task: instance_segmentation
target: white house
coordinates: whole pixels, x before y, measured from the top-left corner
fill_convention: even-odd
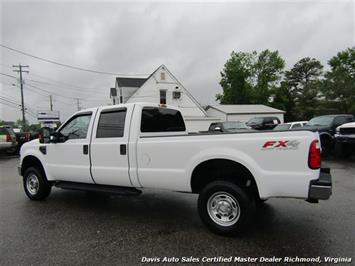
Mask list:
[[[212,117],[216,117],[224,121],[239,121],[246,122],[250,119],[256,117],[271,116],[278,117],[282,124],[284,121],[284,115],[285,111],[279,110],[265,105],[259,104],[243,104],[245,105],[239,104],[241,105],[211,105],[207,106],[206,111],[208,115]]]
[[[176,78],[164,65],[160,65],[151,75],[145,78],[117,77],[116,80],[115,87],[116,91],[111,89],[110,92],[110,96],[113,100],[113,103],[123,103],[146,102],[165,104],[178,107],[181,111],[186,123],[187,128],[189,132],[195,132],[203,130],[207,130],[210,124],[215,121],[219,121],[219,119],[214,117],[209,117],[206,112],[192,95]]]

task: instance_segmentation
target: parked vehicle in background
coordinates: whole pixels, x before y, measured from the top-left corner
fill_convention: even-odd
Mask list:
[[[319,133],[321,143],[322,151],[325,155],[327,155],[334,150],[335,141],[334,136],[336,132],[336,128],[346,123],[353,122],[354,120],[354,116],[349,114],[339,114],[335,115],[325,115],[312,118],[304,127],[304,129],[308,129],[317,130]]]
[[[350,122],[352,123],[347,123],[340,126],[336,128],[336,132],[335,136],[336,142],[336,147],[339,154],[343,156],[351,156],[355,151],[355,122]]]
[[[16,136],[12,128],[9,128],[5,126],[1,126],[0,129],[0,151],[4,151],[8,153],[13,153],[16,151],[17,145]]]
[[[238,132],[243,131],[252,130],[252,128],[248,126],[247,126],[245,122],[235,121],[226,121],[222,122],[217,122],[211,123],[211,124],[208,130],[210,132]]]
[[[5,125],[4,127],[8,128],[9,130],[13,131],[16,137],[17,145],[16,149],[12,152],[14,153],[18,153],[22,145],[27,142],[31,140],[31,134],[28,132],[24,132],[20,129],[18,128],[14,128],[11,126]]]
[[[139,195],[144,188],[151,188],[199,194],[198,205],[199,214],[206,226],[214,232],[225,235],[234,235],[243,231],[251,222],[255,208],[255,203],[274,197],[303,199],[313,203],[328,199],[331,194],[332,183],[329,169],[321,168],[321,158],[318,133],[309,131],[267,132],[252,132],[188,134],[181,112],[177,108],[149,103],[134,103],[99,107],[79,111],[72,116],[52,135],[48,129],[42,129],[41,138],[22,145],[19,172],[23,177],[23,184],[26,195],[32,200],[42,200],[50,194],[53,185],[65,189],[96,191],[128,195]]]
[[[246,124],[252,128],[254,129],[261,130],[270,130],[277,126],[277,125],[281,123],[278,117],[256,117],[251,119],[246,123]]]
[[[289,130],[302,127],[309,121],[296,121],[294,122],[290,122],[277,125],[274,129],[275,130]]]

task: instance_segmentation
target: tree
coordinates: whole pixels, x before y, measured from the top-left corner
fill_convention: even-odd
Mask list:
[[[221,104],[245,104],[250,103],[251,99],[252,92],[251,85],[251,78],[253,74],[253,58],[257,52],[250,53],[236,52],[233,51],[231,54],[231,58],[227,60],[221,73],[222,77],[220,83],[223,89],[223,94],[217,94],[216,99],[220,101]]]
[[[288,88],[285,83],[286,82],[281,82],[281,86],[276,86],[273,90],[273,101],[271,104],[272,107],[282,110],[286,112],[284,117],[285,121],[293,121],[297,118],[294,113],[295,105],[294,95]]]
[[[335,56],[331,58],[328,62],[330,69],[325,75],[326,79],[323,90],[327,104],[328,108],[332,110],[343,113],[355,113],[355,47],[352,47],[340,52]]]
[[[295,64],[291,70],[285,72],[285,78],[282,84],[286,89],[293,100],[294,101],[292,109],[287,111],[292,113],[291,116],[295,119],[303,120],[307,120],[318,114],[319,114],[319,105],[321,97],[322,72],[323,66],[317,59],[307,57],[300,60]]]
[[[285,65],[285,61],[280,57],[278,51],[274,51],[272,52],[268,50],[263,50],[259,55],[257,61],[254,66],[256,83],[253,90],[254,91],[253,100],[254,103],[263,104],[270,104],[270,97],[275,87],[281,78],[282,71]]]
[[[264,50],[259,54],[255,51],[250,53],[240,52],[232,52],[230,59],[228,59],[221,74],[222,78],[220,82],[223,89],[223,94],[216,95],[216,98],[223,104],[247,104],[252,103],[267,104],[270,102],[270,98],[273,86],[280,80],[282,71],[285,64],[283,59],[279,55],[278,51],[272,52],[268,50]]]

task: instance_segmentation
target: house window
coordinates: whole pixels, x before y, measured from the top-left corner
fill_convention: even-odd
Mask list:
[[[160,104],[166,104],[166,90],[160,90]]]
[[[165,73],[163,72],[160,73],[161,80],[165,80]]]
[[[180,99],[181,97],[181,92],[179,91],[173,91],[173,99]]]

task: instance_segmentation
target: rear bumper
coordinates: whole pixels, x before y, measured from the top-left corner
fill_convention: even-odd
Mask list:
[[[308,201],[311,202],[316,202],[319,200],[325,200],[329,199],[332,193],[332,183],[330,171],[330,168],[321,168],[319,178],[315,180],[311,180],[309,186]]]

